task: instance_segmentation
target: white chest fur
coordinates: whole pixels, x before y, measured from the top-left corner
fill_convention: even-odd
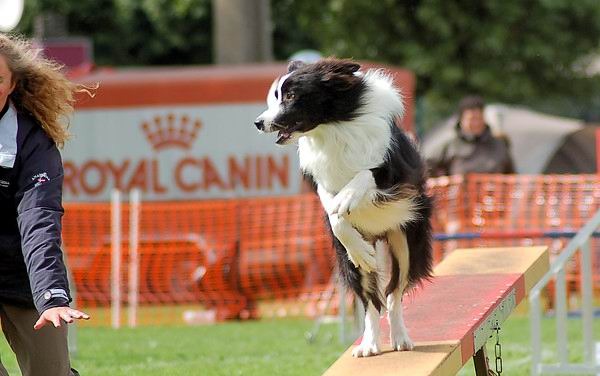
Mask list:
[[[371,70],[363,75],[367,88],[364,94],[362,107],[358,112],[362,114],[352,121],[327,124],[321,124],[311,131],[304,134],[299,140],[299,151],[300,165],[303,170],[311,175],[316,182],[332,194],[339,192],[358,172],[374,168],[380,165],[385,161],[386,154],[392,140],[390,120],[397,116],[401,116],[404,109],[401,96],[395,88],[391,78],[379,70]]]
[[[358,119],[354,121],[336,124],[325,124],[319,126],[299,139],[299,151],[300,167],[312,176],[315,181],[329,192],[334,194],[340,191],[358,172],[374,168],[383,163],[391,138],[391,131],[388,124],[381,119],[370,124],[364,124],[365,119]]]

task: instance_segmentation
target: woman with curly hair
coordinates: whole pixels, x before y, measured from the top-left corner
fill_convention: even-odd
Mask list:
[[[62,147],[68,137],[68,116],[72,113],[75,93],[84,89],[65,78],[57,64],[44,58],[26,40],[0,33],[0,319],[3,332],[16,356],[23,376],[57,376],[78,375],[77,371],[71,369],[68,351],[66,324],[78,319],[90,319],[86,313],[68,307],[71,301],[66,270],[61,251],[61,234],[63,167],[58,147]],[[0,376],[9,374],[0,362]]]

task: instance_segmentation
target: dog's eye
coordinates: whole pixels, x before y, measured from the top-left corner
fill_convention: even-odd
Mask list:
[[[287,101],[290,101],[294,99],[295,97],[295,96],[294,92],[290,91],[286,92],[284,99]]]

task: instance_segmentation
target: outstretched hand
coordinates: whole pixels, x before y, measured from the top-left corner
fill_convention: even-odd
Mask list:
[[[37,321],[34,326],[35,331],[40,329],[48,324],[52,323],[56,327],[61,327],[61,320],[67,323],[73,323],[74,319],[78,319],[89,320],[90,316],[85,313],[69,307],[54,307],[46,310],[42,313]]]

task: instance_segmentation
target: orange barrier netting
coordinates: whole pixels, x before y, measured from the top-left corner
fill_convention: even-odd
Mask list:
[[[552,258],[565,247],[571,238],[566,236],[553,238],[527,235],[528,232],[577,231],[600,209],[600,175],[521,175],[473,174],[465,177],[458,176],[429,179],[431,191],[437,194],[434,226],[438,233],[483,233],[504,232],[512,237],[502,236],[493,236],[470,239],[439,241],[433,243],[437,261],[455,248],[503,246],[547,245],[550,249]],[[569,293],[580,291],[580,257],[578,253],[566,268]],[[593,283],[596,290],[600,290],[600,264],[596,262],[600,251],[598,239],[592,237],[590,244],[592,251]],[[554,286],[551,282],[547,296],[550,306],[552,306]]]
[[[315,194],[288,197],[246,199],[240,200],[239,213],[239,270],[241,291],[252,301],[268,299],[303,301],[306,305],[306,313],[315,313],[315,305],[328,290],[334,263],[332,241],[325,224],[325,217],[319,201]]]
[[[141,205],[139,239],[139,323],[170,323],[255,317],[261,313],[259,302],[277,302],[271,307],[277,315],[290,313],[312,315],[322,311],[325,301],[332,301],[334,313],[339,300],[332,290],[334,259],[332,244],[318,198],[311,193],[298,196],[185,202],[145,202]],[[435,261],[439,262],[445,254],[459,247],[547,244],[556,252],[564,247],[569,238],[550,239],[521,236],[517,232],[525,230],[577,230],[600,208],[600,178],[596,175],[568,175],[538,176],[516,175],[469,175],[429,179],[429,190],[435,197],[434,232],[448,234],[472,232],[513,231],[515,238],[487,238],[438,241],[434,243]],[[97,322],[107,323],[106,309],[110,306],[111,288],[110,283],[111,259],[110,203],[66,203],[63,230],[64,245],[77,293],[77,304],[81,307],[103,312]],[[129,206],[122,207],[122,267],[121,284],[123,304],[127,301],[128,265]],[[568,270],[571,290],[578,290],[579,259],[575,259]],[[600,270],[594,261],[594,282],[597,287],[600,281]],[[597,242],[593,241],[593,259],[596,260]],[[203,312],[211,313],[196,319]],[[300,303],[302,308],[290,308]]]
[[[147,311],[143,307],[172,306],[193,308],[197,305],[212,311],[216,320],[258,316],[256,302],[260,299],[288,299],[294,301],[304,301],[308,312],[316,313],[315,305],[328,290],[333,268],[332,242],[327,232],[318,199],[310,194],[300,196],[275,198],[189,202],[147,203],[141,205],[139,239],[139,296],[140,312],[151,312],[153,322],[169,322],[170,313],[163,310]],[[77,291],[77,304],[82,307],[109,307],[111,292],[111,257],[110,204],[65,204],[63,238],[69,266]],[[126,304],[128,283],[127,267],[129,259],[129,242],[128,204],[122,208],[122,267],[121,280],[122,300]]]

